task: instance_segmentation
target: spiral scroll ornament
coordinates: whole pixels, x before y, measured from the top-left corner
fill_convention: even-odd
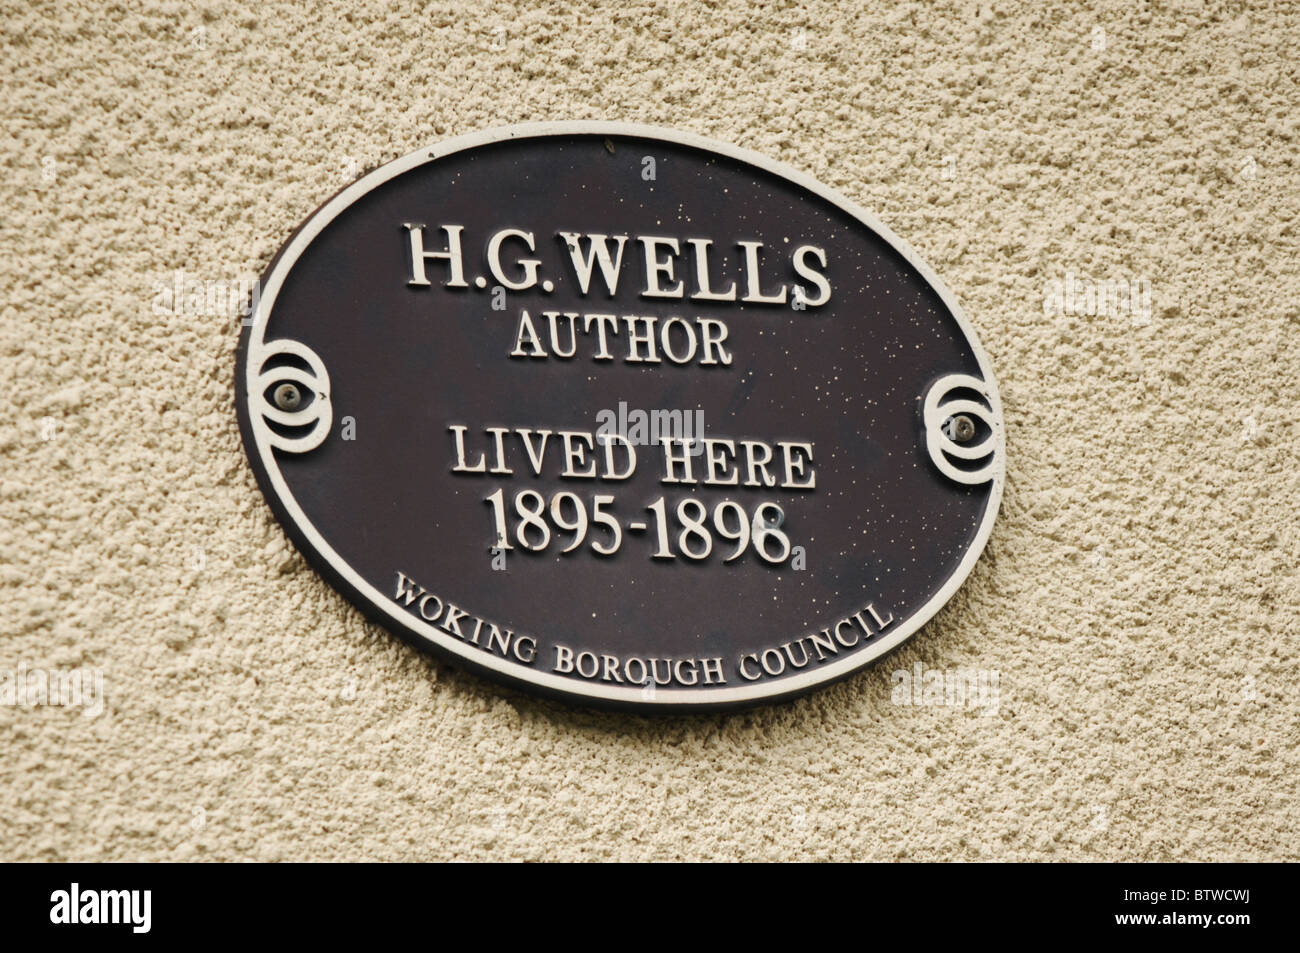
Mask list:
[[[282,339],[263,343],[258,356],[258,371],[250,386],[250,410],[260,433],[272,447],[291,453],[306,453],[321,445],[329,433],[333,421],[329,376],[324,364],[314,351],[297,341]]]
[[[986,483],[997,475],[1000,469],[998,453],[1001,434],[1001,421],[993,409],[989,390],[984,381],[971,375],[955,374],[945,376],[934,382],[925,394],[923,418],[928,453],[935,466],[952,481],[970,485]],[[975,392],[982,400],[953,394],[961,391]],[[963,432],[959,433],[953,421],[961,421],[961,431],[970,430],[970,437]],[[983,428],[972,426],[974,419],[983,424]],[[956,461],[963,461],[968,466],[959,466]]]

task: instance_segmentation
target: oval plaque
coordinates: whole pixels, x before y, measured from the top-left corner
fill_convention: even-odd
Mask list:
[[[380,167],[338,193],[302,225],[266,271],[240,347],[236,404],[247,453],[276,516],[313,566],[368,616],[412,643],[512,685],[574,700],[648,710],[713,709],[786,698],[850,674],[908,638],[950,598],[980,555],[999,507],[1005,467],[1001,407],[990,363],[952,296],[908,247],[867,212],[806,176],[753,153],[677,132],[619,123],[575,122],[510,127],[453,140]]]

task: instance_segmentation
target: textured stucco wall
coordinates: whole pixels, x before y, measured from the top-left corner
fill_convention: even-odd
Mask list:
[[[356,4],[100,3],[4,3],[0,231],[0,667],[102,670],[108,703],[99,718],[47,707],[0,706],[0,848],[4,859],[863,858],[1298,859],[1298,452],[1297,43],[1300,9],[1291,4],[859,4]],[[157,287],[179,270],[208,282],[256,275],[300,220],[359,171],[445,137],[511,122],[560,118],[620,118],[673,126],[753,148],[810,173],[874,211],[936,268],[961,301],[995,363],[1006,409],[1010,469],[1002,514],[985,556],[955,600],[902,650],[860,675],[794,704],[724,716],[653,720],[574,710],[510,693],[418,654],[364,621],[295,556],[253,481],[232,410],[237,319],[155,308]],[[939,668],[976,667],[999,675],[997,712],[892,705],[890,672],[919,663]],[[1152,317],[1045,314],[1044,289],[1066,275],[1150,280]]]

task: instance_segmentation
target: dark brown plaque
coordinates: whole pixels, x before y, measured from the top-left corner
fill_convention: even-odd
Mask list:
[[[854,672],[916,632],[964,581],[989,536],[1003,490],[1004,450],[1000,402],[989,361],[951,295],[909,248],[864,210],[805,176],[752,153],[684,134],[624,124],[578,122],[511,127],[449,141],[378,168],[333,197],[298,230],[267,270],[240,347],[237,400],[246,449],[267,498],[296,545],[333,585],[370,617],[409,641],[512,685],[581,701],[648,710],[715,709],[790,697]]]

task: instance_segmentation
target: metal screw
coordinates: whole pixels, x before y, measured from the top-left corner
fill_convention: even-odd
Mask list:
[[[949,422],[948,431],[948,437],[958,442],[967,442],[973,438],[976,430],[974,422],[971,418],[963,414],[954,416]]]
[[[276,388],[273,395],[274,401],[278,408],[284,411],[289,412],[296,410],[302,402],[302,396],[297,386],[291,383],[283,383]]]

